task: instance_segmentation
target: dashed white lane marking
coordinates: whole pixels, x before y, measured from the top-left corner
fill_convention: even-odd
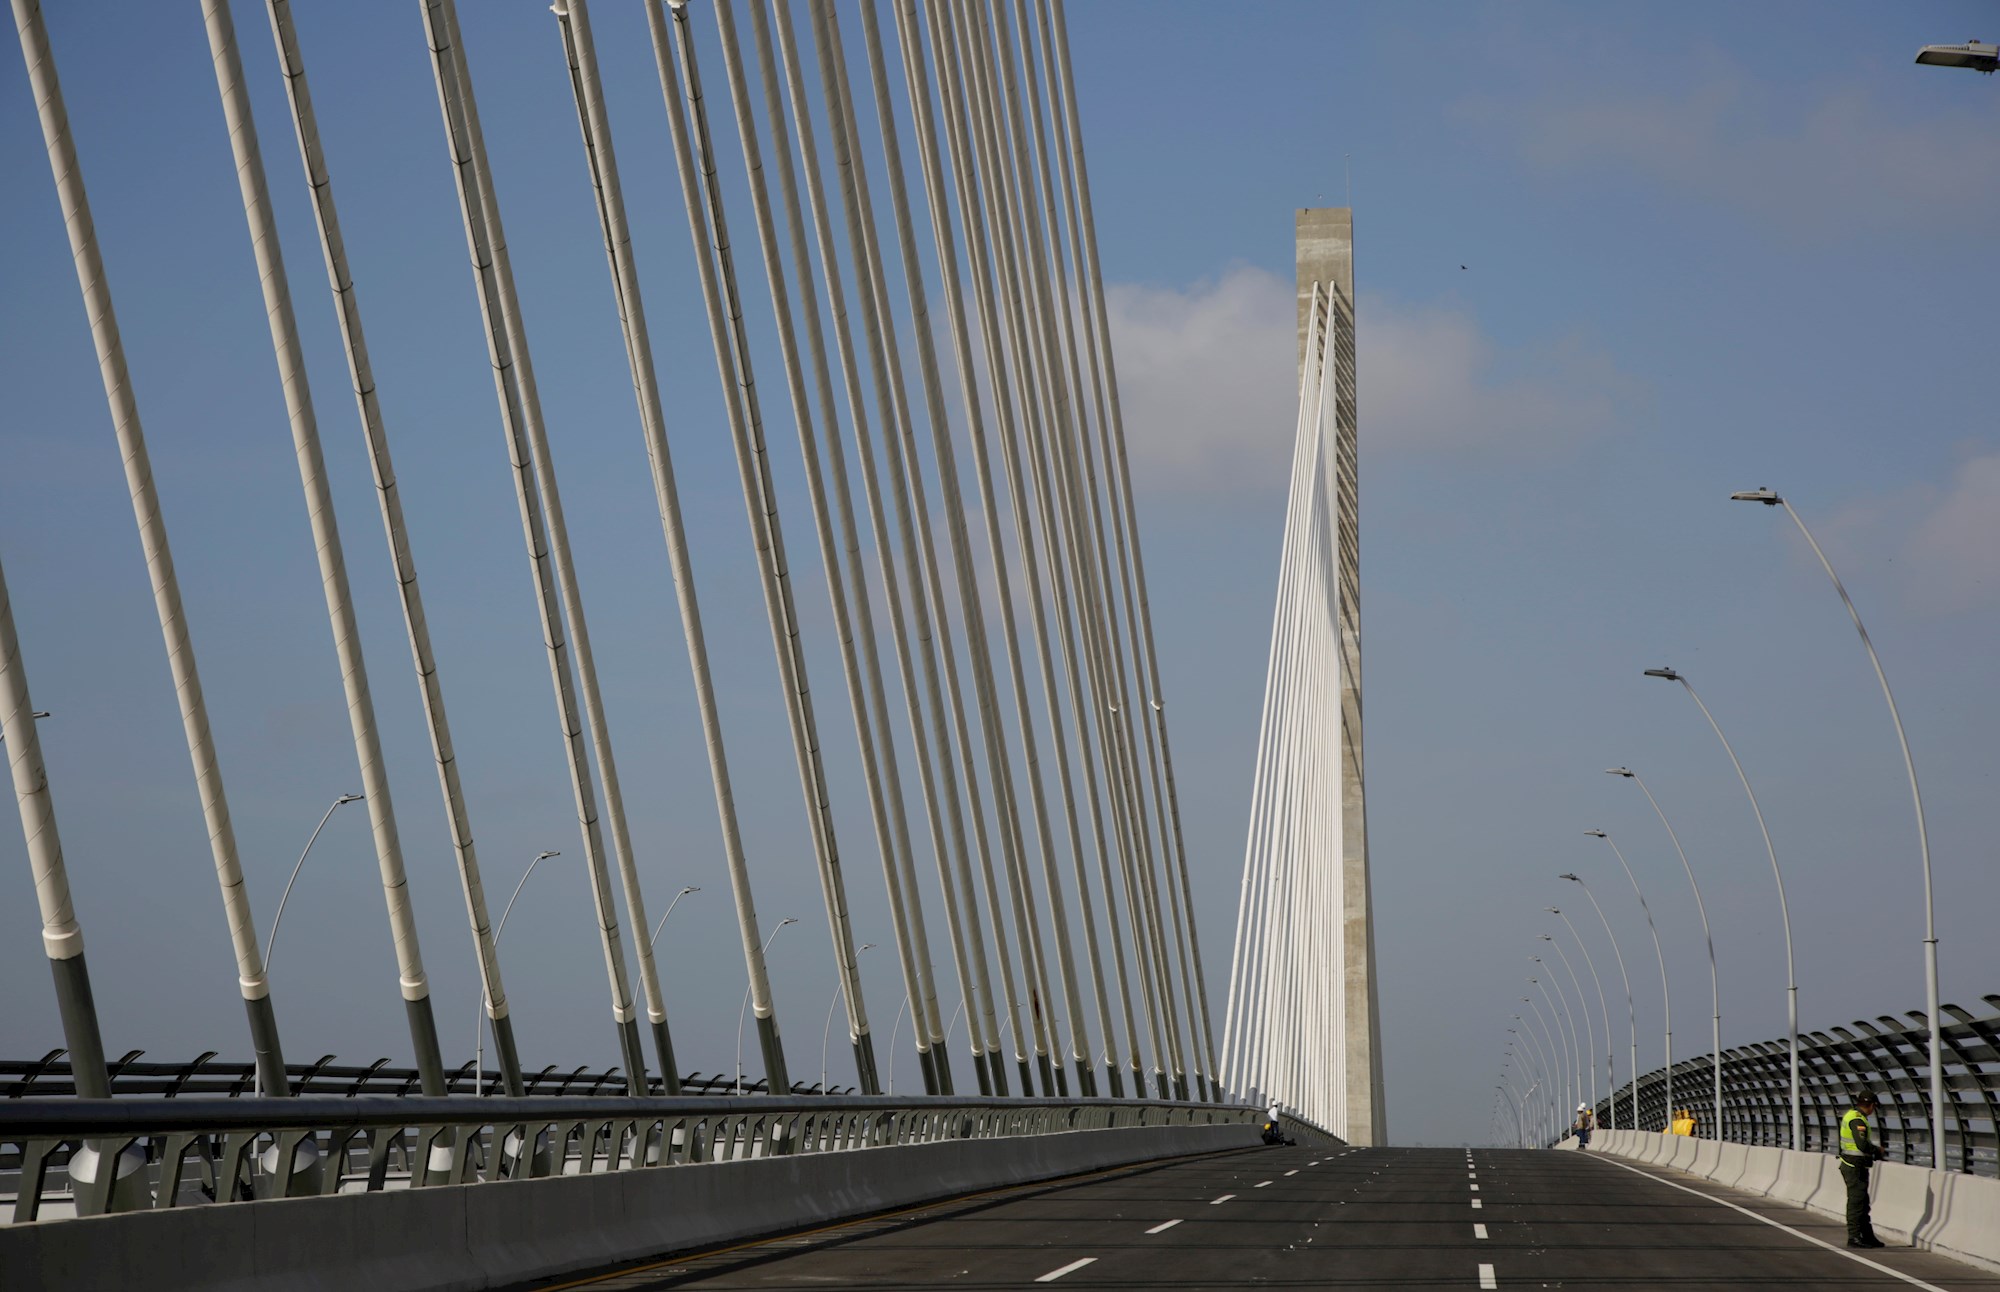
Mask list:
[[[1294,1169],[1285,1172],[1284,1175],[1288,1177],[1298,1174],[1298,1169]]]
[[[1478,1198],[1474,1198],[1470,1200],[1472,1209],[1483,1209],[1483,1201]]]
[[[1479,1192],[1480,1187],[1476,1182],[1469,1185],[1470,1190],[1474,1192]]]
[[[1482,1263],[1478,1265],[1479,1281],[1478,1286],[1482,1289],[1497,1289],[1497,1281],[1494,1264]]]
[[[1155,1235],[1163,1232],[1182,1223],[1180,1217],[1168,1220],[1146,1230],[1145,1233],[1149,1235]]]
[[[1038,1283],[1052,1283],[1096,1261],[1099,1258],[1085,1257],[1038,1277],[1034,1281]]]
[[[1468,1172],[1468,1179],[1477,1179],[1476,1171]]]
[[[1945,1290],[1888,1266],[1855,1254],[1734,1203],[1640,1170],[1600,1154],[1600,1159],[1668,1186],[1729,1208],[1768,1224],[1796,1237],[1893,1277],[1928,1292],[1945,1292]]]
[[[1252,1187],[1259,1188],[1267,1187],[1274,1182],[1270,1180],[1266,1180],[1258,1183]]]
[[[1489,1238],[1488,1230],[1486,1225],[1482,1223],[1475,1223],[1473,1227],[1474,1233],[1476,1239],[1485,1240]]]
[[[1238,1196],[1232,1193],[1223,1195],[1211,1201],[1210,1205],[1220,1205]]]
[[[1308,1163],[1308,1167],[1313,1167],[1318,1166],[1319,1162],[1315,1160]]]

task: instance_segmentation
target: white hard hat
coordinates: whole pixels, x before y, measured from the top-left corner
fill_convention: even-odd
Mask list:
[[[1579,1104],[1577,1110],[1579,1112],[1584,1112],[1588,1111],[1588,1106],[1584,1104]]]

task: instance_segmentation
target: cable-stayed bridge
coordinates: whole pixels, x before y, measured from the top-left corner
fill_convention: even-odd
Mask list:
[[[1143,559],[1069,53],[1059,6],[801,7],[653,5],[619,17],[621,38],[649,41],[745,514],[859,1088],[879,1093],[882,1068],[850,914],[848,859],[874,852],[925,1090],[1213,1100],[1221,1097]],[[346,254],[334,163],[323,146],[308,60],[289,5],[267,5],[273,50],[256,57],[222,3],[201,10],[313,535],[367,812],[421,1090],[442,1096],[446,1077],[372,689],[355,624],[355,581],[394,578],[475,947],[501,1091],[525,1089],[492,916],[446,700],[449,666],[432,647],[418,562],[367,345],[367,295]],[[645,931],[652,926],[522,304],[457,8],[419,6],[445,143],[543,640],[623,1068],[633,1092],[679,1093],[670,1004]],[[675,427],[656,354],[589,11],[559,4],[548,30],[569,68],[582,165],[607,261],[604,308],[617,316],[692,679],[764,1081],[792,1086],[742,813],[772,811],[783,786],[735,782],[673,460]],[[229,813],[225,759],[213,732],[145,430],[53,50],[38,6],[17,10],[25,60],[154,590],[263,1089],[286,1089],[283,1030]],[[298,315],[310,297],[288,277],[274,187],[305,192],[379,502],[390,559],[350,562],[335,516],[320,424],[335,415],[310,389]],[[69,902],[55,808],[41,777],[26,668],[9,636],[10,736],[78,1091],[103,1090],[80,923]],[[799,529],[809,528],[837,644],[845,712],[827,715],[811,686],[796,571]],[[265,156],[251,105],[250,77],[281,76],[299,168]],[[857,764],[873,838],[841,847],[826,769],[834,756]],[[808,497],[788,544],[770,457],[795,441]],[[695,25],[712,23],[726,98],[708,91]],[[956,996],[970,1042],[955,1060],[944,1043]],[[752,344],[753,310],[776,346]]]
[[[553,705],[542,729],[566,772],[618,1062],[607,1070],[522,1056],[500,937],[538,856],[502,904],[481,865],[470,780],[482,754],[454,743],[450,716],[467,705],[425,612],[463,593],[426,578],[392,452],[418,434],[383,405],[369,348],[371,286],[342,236],[341,186],[368,162],[330,153],[311,91],[319,65],[288,0],[265,0],[268,49],[225,0],[198,4],[305,506],[358,778],[351,802],[368,816],[412,1064],[341,1065],[296,1031],[269,970],[284,904],[254,903],[197,652],[206,634],[181,581],[117,305],[135,290],[108,265],[91,212],[101,173],[70,127],[62,74],[91,51],[52,39],[37,0],[12,0],[30,101],[45,145],[202,814],[246,1031],[186,1064],[107,1056],[84,940],[110,925],[72,901],[60,816],[17,625],[54,611],[0,597],[0,717],[65,1045],[0,1071],[0,1285],[494,1287],[817,1281],[856,1287],[962,1281],[975,1248],[987,1283],[1454,1282],[1496,1287],[1496,1267],[1583,1280],[1606,1266],[1601,1252],[1538,1266],[1549,1208],[1656,1202],[1669,1185],[1586,1159],[1388,1149],[1362,759],[1354,249],[1350,211],[1298,213],[1299,412],[1227,1008],[1215,1026],[1190,875],[1223,864],[1189,852],[1155,631],[1125,419],[1062,0],[830,0],[513,9],[418,0],[415,30],[436,95],[439,172],[448,177],[521,540]],[[465,24],[540,24],[568,70],[577,164],[605,257],[601,308],[617,322],[660,546],[673,591],[742,970],[676,983],[655,960],[657,904],[620,767],[568,518],[594,506],[589,481],[560,475],[530,339],[565,326],[524,306],[480,106],[504,94],[467,48]],[[696,436],[672,396],[710,365],[748,542],[795,779],[738,776],[675,453]],[[440,1033],[407,858],[394,800],[434,792],[390,777],[381,716],[411,693],[371,681],[355,607],[363,579],[393,587],[479,979],[483,1051],[462,1062]],[[772,988],[771,861],[749,842],[746,818],[786,812],[805,823],[852,1083],[807,1080],[809,1023]],[[311,389],[305,311],[330,308],[385,540],[382,553],[339,529],[324,439],[348,413]],[[635,230],[665,220],[690,251],[708,353],[668,352],[654,337]],[[690,993],[741,996],[754,1039],[731,1071],[673,1026]],[[612,39],[648,48],[663,122],[614,120],[596,17]],[[617,142],[665,139],[677,209],[632,202]],[[903,1009],[864,990],[861,917],[887,925]],[[1796,1276],[1807,1248],[1767,1233],[1738,1279]],[[891,1093],[903,1013],[923,1092]],[[280,85],[287,118],[259,133],[255,85]],[[836,830],[841,786],[856,788],[867,831]],[[880,872],[884,910],[858,901],[855,862]],[[310,238],[327,291],[285,257]],[[808,673],[837,658],[842,706]],[[1655,1231],[1626,1219],[1615,1245],[1653,1246]],[[802,501],[778,485],[773,459],[803,482]],[[1355,1220],[1304,1257],[1332,1215]]]

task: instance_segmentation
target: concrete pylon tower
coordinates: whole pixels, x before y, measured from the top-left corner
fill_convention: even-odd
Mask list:
[[[1343,1038],[1348,1141],[1360,1146],[1387,1143],[1365,801],[1359,584],[1358,427],[1355,374],[1355,296],[1352,208],[1305,208],[1295,212],[1299,356],[1302,377],[1306,358],[1309,309],[1317,286],[1332,304],[1327,334],[1329,377],[1334,380],[1333,526],[1337,556],[1335,625],[1339,649],[1342,957],[1345,1028]]]

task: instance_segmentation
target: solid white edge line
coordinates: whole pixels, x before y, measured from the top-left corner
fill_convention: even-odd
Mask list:
[[[1146,1230],[1145,1233],[1149,1235],[1155,1235],[1163,1232],[1182,1223],[1182,1218],[1174,1218],[1161,1223]]]
[[[1474,1233],[1476,1239],[1484,1240],[1489,1238],[1488,1230],[1486,1225],[1482,1223],[1475,1223],[1473,1227]]]
[[[1038,1283],[1051,1283],[1094,1262],[1099,1258],[1091,1257],[1085,1257],[1038,1277],[1034,1281]]]
[[[1238,1196],[1232,1193],[1222,1195],[1212,1200],[1209,1205],[1219,1205]]]
[[[1598,1159],[1666,1185],[1750,1216],[1796,1237],[1929,1292],[1947,1292],[1947,1290],[1875,1261],[1858,1255],[1737,1204],[1661,1177],[1599,1154]]]

